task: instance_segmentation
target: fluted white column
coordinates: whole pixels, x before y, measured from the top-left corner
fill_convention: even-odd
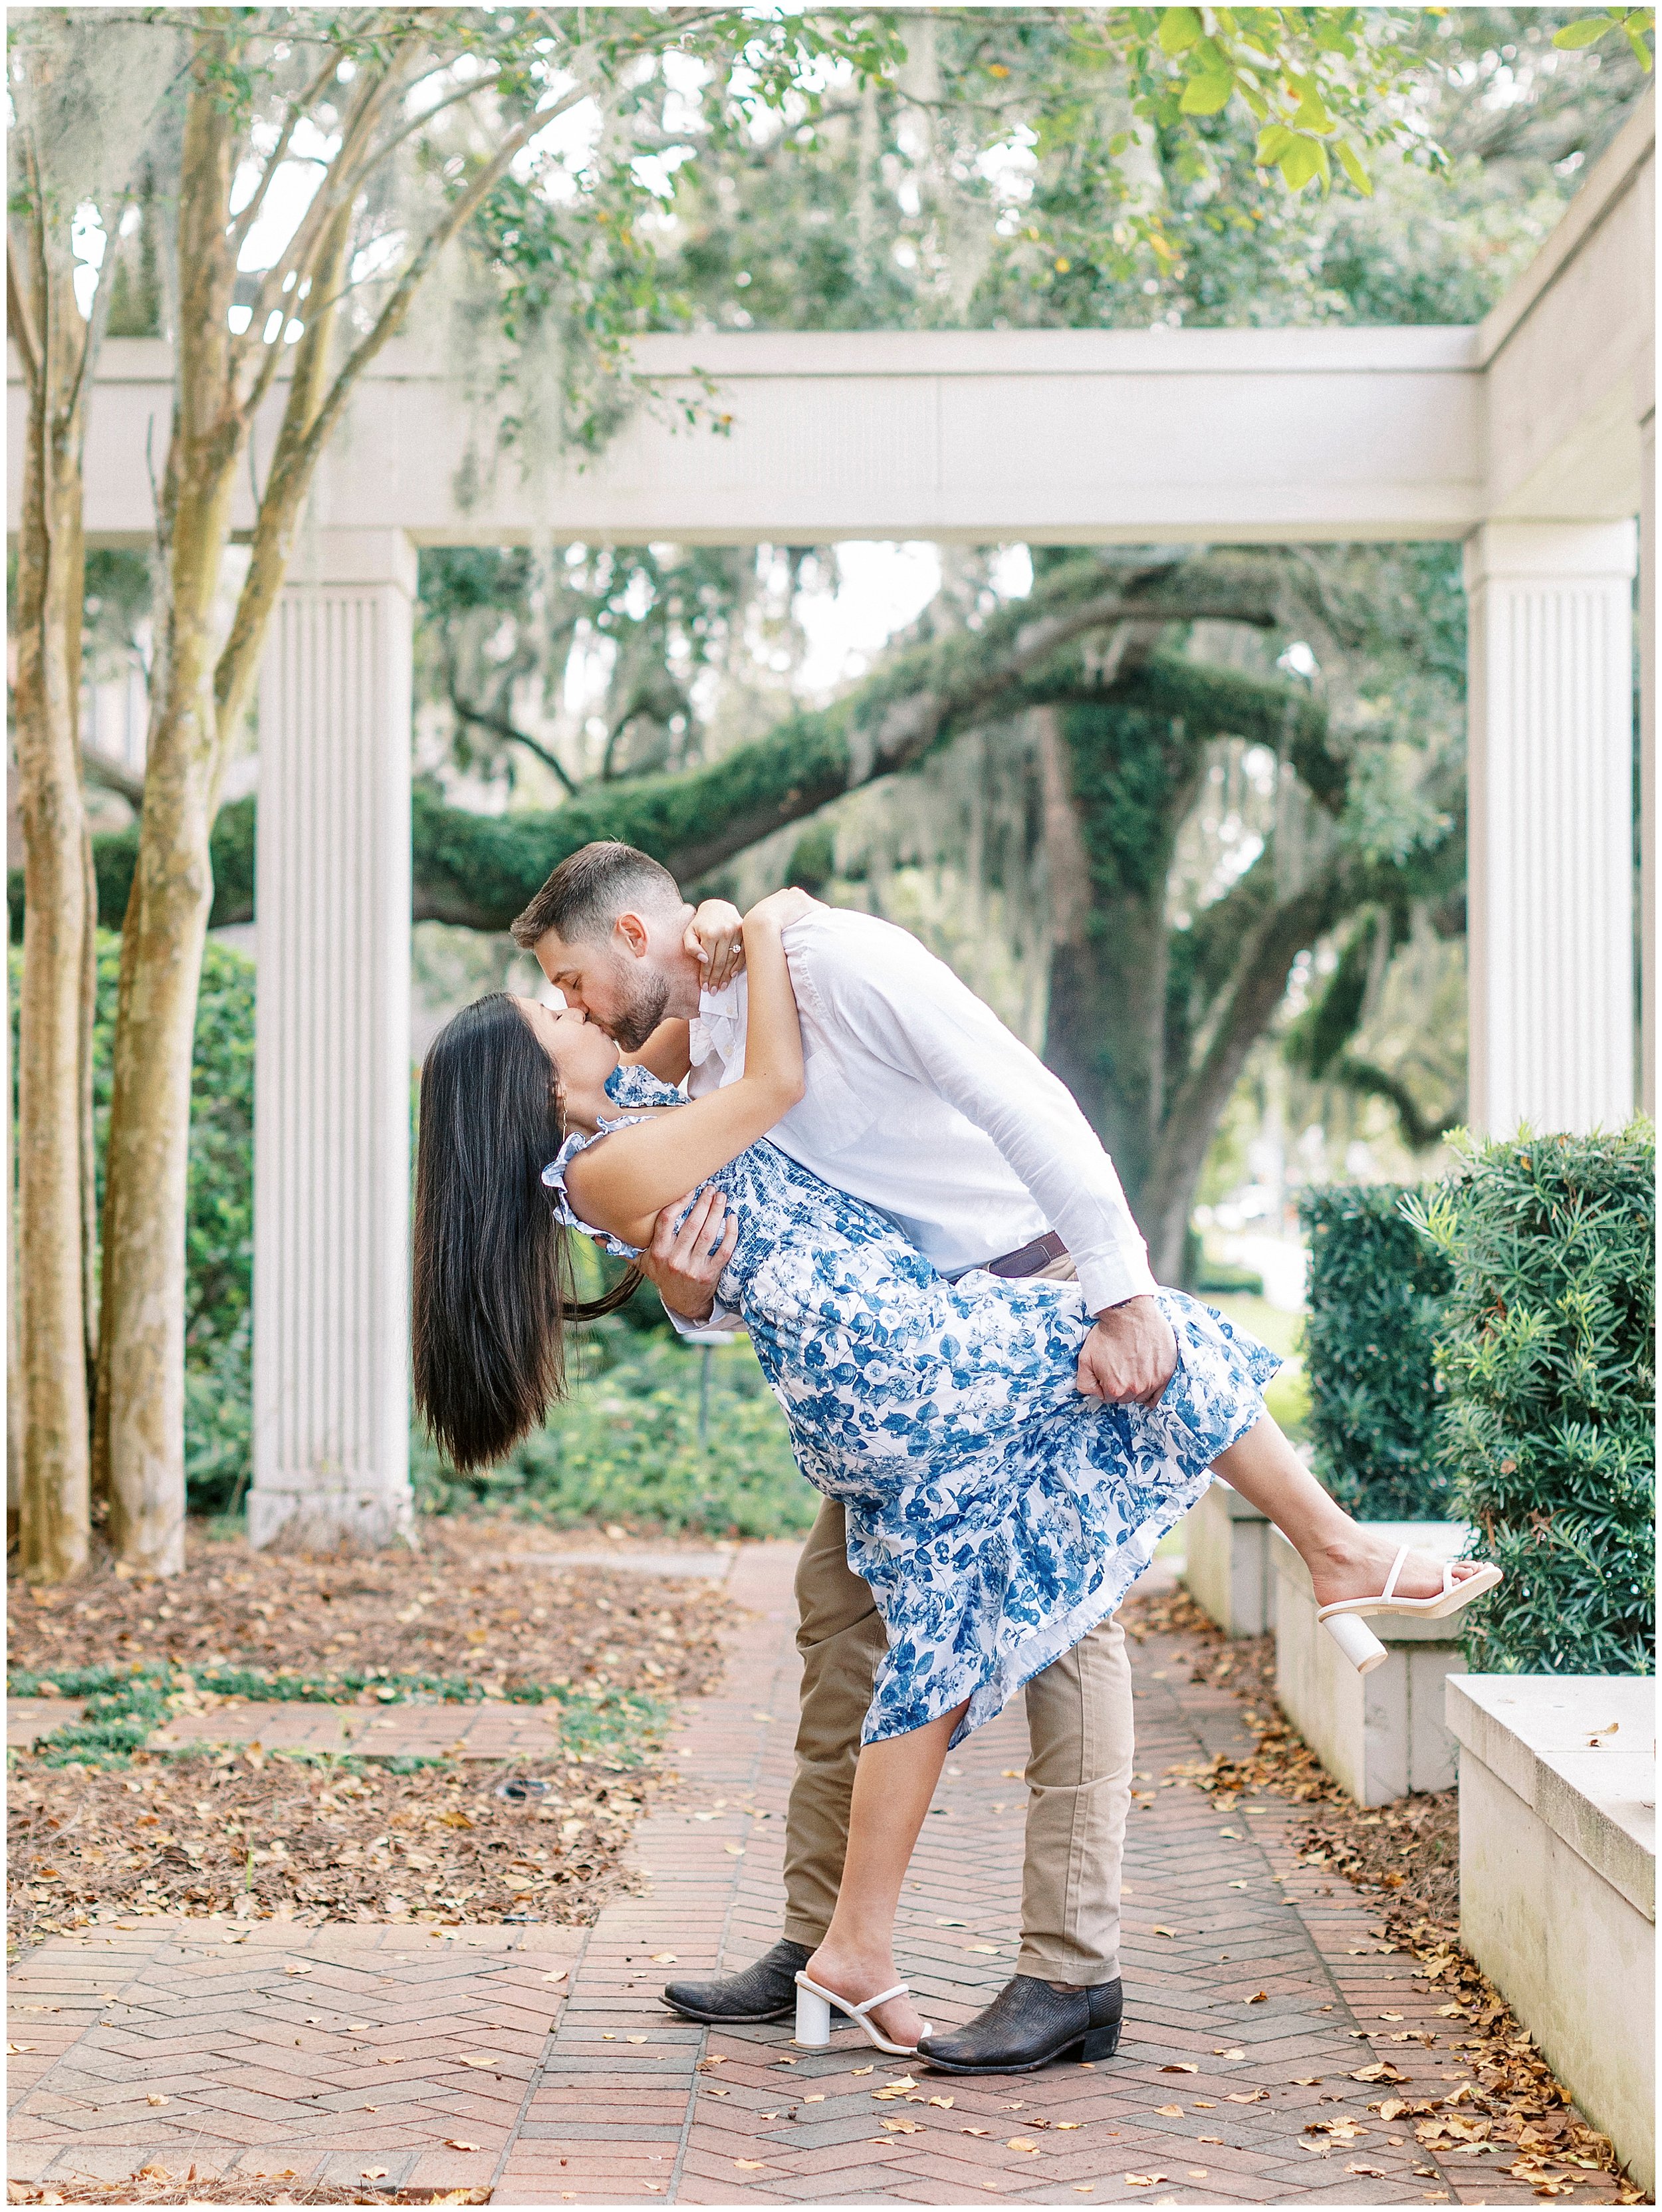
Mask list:
[[[1657,1109],[1657,967],[1659,937],[1658,884],[1656,861],[1657,810],[1656,461],[1654,405],[1641,416],[1640,576],[1641,741],[1641,879],[1640,899],[1641,1020],[1639,1091],[1642,1109],[1654,1118]]]
[[[257,878],[258,959],[254,1296],[254,1466],[249,1531],[256,1545],[278,1535],[384,1543],[409,1527],[407,1284],[410,1090],[409,1054],[411,617],[416,556],[401,532],[325,530],[303,544],[282,599],[262,675]]]
[[[1634,1112],[1633,613],[1635,532],[1633,524],[1486,524],[1466,543],[1465,571],[1470,605],[1469,798],[1470,1105],[1474,1127],[1503,1135],[1524,1121],[1544,1132],[1620,1127]]]

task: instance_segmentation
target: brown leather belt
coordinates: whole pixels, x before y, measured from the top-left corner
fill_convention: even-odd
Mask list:
[[[1034,1274],[1046,1266],[1065,1256],[1067,1249],[1062,1237],[1056,1231],[1050,1231],[1016,1250],[985,1263],[986,1271],[1004,1278],[1018,1278]]]

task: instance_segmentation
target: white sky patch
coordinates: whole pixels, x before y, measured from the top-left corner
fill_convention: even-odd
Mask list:
[[[998,549],[990,566],[990,581],[1001,599],[1009,600],[1025,598],[1030,594],[1033,583],[1033,568],[1030,550],[1027,545],[1017,544]]]
[[[713,74],[707,64],[698,58],[670,51],[661,58],[661,72],[666,89],[662,112],[664,129],[671,135],[695,134],[701,128],[703,118],[703,97]]]
[[[798,678],[802,689],[813,695],[828,692],[850,678],[864,673],[871,659],[894,634],[914,621],[941,586],[939,551],[933,544],[854,541],[835,548],[837,585],[834,593],[804,595],[797,611],[808,646]]]
[[[630,164],[634,175],[642,185],[658,198],[667,202],[673,195],[673,177],[676,170],[684,162],[693,158],[693,148],[687,146],[675,146],[658,153],[634,157]]]
[[[599,104],[589,96],[553,119],[548,126],[531,138],[513,161],[514,173],[524,179],[545,163],[544,188],[558,199],[572,197],[576,179],[588,171],[601,133],[603,119]]]
[[[77,306],[84,319],[89,317],[108,240],[98,208],[89,201],[76,209],[71,222],[71,248],[77,264],[71,277]]]
[[[1018,204],[1030,199],[1036,172],[1036,134],[1020,125],[1009,139],[986,149],[978,158],[975,166],[984,178],[992,185],[998,199],[1005,204]]]
[[[1307,642],[1299,640],[1289,645],[1278,658],[1277,665],[1288,671],[1308,678],[1315,672],[1319,665],[1312,649]]]
[[[325,166],[339,149],[339,137],[326,137],[306,119],[301,119],[290,143],[296,159],[284,161],[274,179],[260,212],[239,255],[238,268],[244,273],[258,273],[275,266],[291,241],[323,179]],[[251,163],[240,169],[232,193],[230,211],[234,215],[252,198],[262,173]]]
[[[396,263],[405,243],[406,234],[400,229],[387,232],[367,242],[355,256],[350,265],[349,280],[353,285],[361,284],[389,272]]]

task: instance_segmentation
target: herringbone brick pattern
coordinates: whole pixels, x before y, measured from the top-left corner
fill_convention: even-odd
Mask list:
[[[844,2032],[829,2054],[795,2054],[786,2025],[706,2034],[658,2004],[662,1981],[746,1962],[776,1937],[796,1682],[788,1546],[755,1546],[736,1562],[728,1590],[745,1612],[719,1693],[689,1705],[671,1749],[687,1787],[636,1832],[641,1892],[614,1901],[591,1931],[494,1929],[427,1934],[409,1925],[305,1932],[265,1922],[234,1942],[204,1923],[145,1922],[53,1941],[14,1976],[13,2004],[63,2008],[17,2013],[14,2172],[124,2174],[164,2151],[170,2166],[361,2176],[382,2167],[386,2188],[490,2182],[499,2203],[1091,2202],[1385,2203],[1520,2202],[1533,2196],[1496,2155],[1428,2154],[1377,2116],[1382,2087],[1354,2077],[1380,2059],[1440,2094],[1462,2071],[1445,2050],[1435,1993],[1381,1940],[1367,1902],[1293,1858],[1296,1808],[1254,1799],[1227,1816],[1167,1770],[1248,1741],[1233,1697],[1189,1685],[1167,1638],[1137,1649],[1137,1783],[1125,1864],[1126,2037],[1114,2062],[967,2082],[883,2060]],[[1020,1705],[953,1756],[907,1887],[900,1955],[931,2018],[958,2021],[980,2008],[1013,1970],[1024,1800]],[[1586,2174],[1573,2201],[1608,2201],[1607,2178]]]

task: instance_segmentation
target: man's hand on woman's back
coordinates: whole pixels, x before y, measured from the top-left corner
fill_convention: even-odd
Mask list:
[[[739,1224],[737,1212],[728,1209],[722,1193],[712,1184],[693,1200],[682,1220],[678,1218],[688,1200],[679,1200],[659,1213],[651,1245],[641,1253],[639,1264],[670,1312],[694,1324],[709,1319],[714,1307],[714,1286],[736,1248]]]

